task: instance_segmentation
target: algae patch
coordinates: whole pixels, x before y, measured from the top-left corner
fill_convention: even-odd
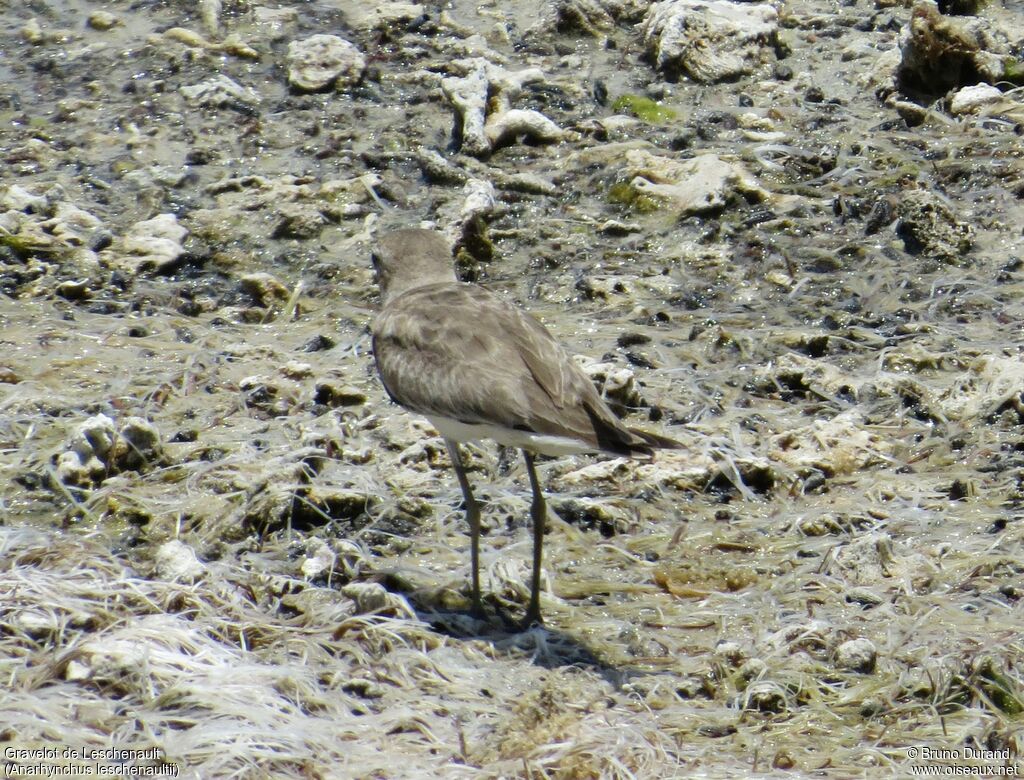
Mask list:
[[[615,113],[632,115],[646,123],[653,124],[663,124],[675,120],[678,116],[676,111],[650,98],[632,94],[623,94],[613,102],[612,108]]]

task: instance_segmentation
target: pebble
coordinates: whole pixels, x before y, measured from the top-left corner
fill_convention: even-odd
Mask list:
[[[335,35],[317,34],[303,40],[290,42],[288,49],[287,61],[289,85],[300,91],[319,91],[329,87],[342,88],[356,83],[361,77],[366,65],[365,58],[353,44]]]
[[[742,704],[744,709],[769,713],[780,713],[786,711],[788,705],[785,690],[776,682],[764,680],[753,683],[747,687],[742,696]]]
[[[193,105],[198,106],[221,107],[233,104],[239,104],[255,106],[260,103],[259,94],[254,90],[240,85],[225,75],[221,74],[213,78],[191,86],[182,86],[178,91]]]
[[[182,242],[188,234],[188,230],[178,223],[177,217],[170,213],[164,213],[147,220],[134,223],[119,240],[115,240],[112,246],[100,253],[101,259],[115,267],[134,274],[152,270],[159,272],[173,264],[185,252]]]
[[[40,25],[37,19],[33,17],[30,19],[20,28],[19,32],[23,40],[31,44],[41,44],[44,40],[44,36]]]
[[[774,60],[773,45],[778,35],[778,12],[770,4],[749,4],[715,0],[665,0],[651,5],[641,26],[646,46],[657,68],[670,74],[684,73],[700,83],[713,83],[752,73],[758,65]]]
[[[110,12],[99,10],[91,13],[87,20],[87,25],[91,28],[98,31],[107,31],[120,24],[119,18]]]
[[[119,470],[137,470],[158,460],[161,456],[161,439],[158,429],[149,421],[139,416],[131,416],[125,419],[112,451],[112,456]]]
[[[415,619],[415,613],[404,597],[389,592],[381,585],[377,583],[371,583],[353,582],[343,587],[340,593],[354,602],[356,614],[390,614],[411,619]]]
[[[264,6],[257,6],[252,9],[258,31],[267,39],[276,42],[284,39],[287,29],[297,24],[299,17],[298,10],[294,8],[271,8]]]
[[[867,673],[873,672],[876,666],[877,658],[877,651],[873,643],[864,637],[844,642],[836,648],[834,656],[835,664],[837,668],[854,672]]]
[[[897,234],[903,240],[906,251],[911,254],[929,256],[948,262],[956,262],[973,247],[974,228],[969,222],[961,221],[941,196],[929,190],[912,190],[902,193],[896,206],[899,220],[895,229]]]
[[[313,368],[311,364],[299,361],[290,361],[281,368],[282,375],[292,379],[301,379],[309,377],[313,374]]]
[[[11,184],[0,197],[0,207],[10,210],[41,213],[46,209],[49,203],[49,198],[42,195],[37,195],[17,185]]]
[[[950,113],[955,116],[977,113],[986,106],[996,104],[1004,100],[1003,92],[997,88],[988,84],[978,84],[965,87],[957,91],[950,100],[949,107]]]
[[[276,208],[276,221],[271,231],[271,237],[276,239],[285,238],[302,240],[316,238],[327,224],[328,220],[320,209],[316,205],[300,203],[285,203]]]
[[[69,485],[86,486],[103,477],[106,472],[106,460],[114,444],[117,434],[113,420],[104,414],[98,414],[79,424],[69,438],[65,451],[58,456],[56,472],[61,483]]]
[[[202,577],[206,571],[206,567],[198,558],[193,548],[179,540],[171,540],[159,546],[154,555],[156,573],[159,578],[166,581],[183,582],[194,582]]]
[[[314,394],[314,402],[333,408],[364,405],[369,398],[363,390],[347,385],[324,381],[316,383]]]
[[[306,549],[306,554],[302,561],[300,568],[301,575],[308,580],[312,580],[323,575],[329,575],[334,567],[336,556],[329,546],[321,539],[314,537],[307,542]]]
[[[640,194],[670,203],[681,215],[702,214],[724,209],[734,194],[758,201],[767,200],[768,194],[741,164],[726,161],[714,154],[703,154],[689,159],[679,160],[654,154],[645,150],[635,149],[626,152],[626,174],[631,178],[630,186]]]
[[[395,30],[400,26],[421,18],[426,15],[426,9],[424,5],[416,3],[379,1],[371,3],[359,3],[353,4],[351,15],[351,21],[354,27],[365,30],[374,30],[385,32]]]

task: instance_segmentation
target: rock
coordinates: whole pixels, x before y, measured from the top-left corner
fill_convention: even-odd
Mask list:
[[[303,559],[300,568],[301,575],[308,580],[312,580],[322,576],[328,576],[333,570],[336,559],[336,555],[324,541],[315,537],[306,544],[306,555]]]
[[[222,11],[222,0],[199,0],[200,17],[207,32],[212,36],[218,36],[220,33],[220,19]]]
[[[111,451],[111,457],[117,470],[138,470],[159,460],[162,456],[161,441],[159,433],[155,426],[146,419],[134,416],[126,418]]]
[[[178,90],[192,105],[213,107],[217,108],[234,104],[250,106],[257,106],[260,102],[260,95],[254,90],[240,85],[225,75],[221,74],[213,78],[192,86],[183,86]]]
[[[1010,49],[1006,37],[1001,31],[991,30],[991,22],[979,17],[948,17],[941,14],[936,3],[931,0],[918,0],[914,4],[909,22],[901,29],[899,41],[901,57],[896,76],[898,85],[903,89],[928,95],[941,95],[952,89],[975,84],[980,79],[990,83],[997,83],[1005,77],[1004,57]]]
[[[342,594],[354,602],[356,614],[387,614],[414,619],[416,614],[404,597],[389,592],[381,585],[377,583],[368,583],[354,582],[344,586],[341,590]]]
[[[944,200],[934,193],[926,190],[911,190],[902,194],[897,205],[898,220],[895,229],[898,236],[903,240],[905,249],[909,254],[930,256],[948,262],[955,262],[968,252],[973,245],[974,229],[971,224],[959,220]]]
[[[533,29],[550,32],[558,31],[563,33],[570,29],[576,29],[595,37],[614,28],[615,22],[608,10],[594,0],[559,0],[544,4],[546,13]]]
[[[179,582],[193,582],[201,578],[206,573],[206,566],[198,558],[193,548],[178,540],[172,540],[162,544],[155,552],[155,569],[157,575],[161,580]]]
[[[622,114],[615,114],[598,120],[598,122],[604,132],[609,138],[614,137],[627,137],[632,133],[636,131],[642,124],[641,120],[634,116]]]
[[[98,31],[107,31],[120,24],[120,19],[112,13],[102,10],[98,10],[89,15],[87,21],[87,25],[91,28]]]
[[[490,153],[491,146],[484,131],[489,85],[486,68],[487,62],[478,66],[465,76],[445,78],[442,82],[442,91],[455,108],[460,121],[456,129],[456,135],[461,135],[462,150],[471,155],[479,156]]]
[[[640,233],[643,229],[639,224],[633,223],[627,223],[617,220],[607,220],[597,224],[596,229],[601,233],[613,236],[624,236],[633,233]]]
[[[41,213],[49,206],[49,199],[43,195],[36,195],[17,185],[12,184],[4,190],[3,194],[0,198],[0,207],[6,210]]]
[[[84,300],[90,296],[90,288],[88,279],[83,279],[79,280],[67,280],[62,282],[56,286],[55,291],[57,295],[67,300],[76,301]]]
[[[462,185],[467,181],[469,174],[452,164],[437,152],[431,149],[421,147],[415,154],[416,160],[424,177],[431,183],[446,185]]]
[[[210,210],[198,209],[190,214],[190,222],[202,236],[217,235],[225,229],[229,229],[237,211],[251,212],[269,210],[274,221],[272,235],[277,238],[307,239],[315,237],[329,221],[340,219],[350,209],[375,200],[374,188],[383,181],[377,174],[367,173],[350,179],[330,179],[318,185],[315,178],[288,176],[272,179],[256,176],[246,176],[227,178],[208,186],[206,192],[216,197],[219,208]]]
[[[742,663],[739,667],[738,674],[742,679],[748,682],[762,678],[767,672],[768,668],[766,662],[759,658],[750,658]]]
[[[635,375],[631,369],[609,362],[598,361],[583,355],[575,355],[573,359],[591,379],[605,399],[618,414],[623,415],[629,410],[644,406],[645,402],[637,387]]]
[[[836,551],[835,560],[838,571],[851,585],[868,587],[876,586],[904,572],[905,565],[896,555],[893,548],[893,539],[888,533],[873,533],[863,534]]]
[[[494,213],[496,206],[496,195],[494,187],[489,181],[474,178],[467,181],[463,188],[464,199],[459,214],[460,222],[464,223],[475,217],[485,218],[490,216]]]
[[[943,415],[968,425],[983,425],[985,419],[1004,411],[1011,411],[1018,420],[1024,418],[1024,405],[1022,397],[1024,390],[1024,365],[1016,356],[1008,357],[996,354],[978,356],[959,371],[957,379],[941,393],[938,400]]]
[[[760,712],[784,712],[788,707],[784,688],[777,683],[767,680],[761,680],[748,686],[743,692],[741,706],[745,709],[750,709]]]
[[[384,697],[389,690],[384,686],[371,680],[360,677],[346,680],[338,687],[346,693],[353,694],[362,699],[379,699]]]
[[[631,462],[625,458],[615,458],[607,460],[603,460],[590,464],[561,476],[558,480],[567,487],[582,487],[592,488],[594,482],[613,482],[623,479],[627,479],[633,470]]]
[[[364,405],[368,399],[366,393],[359,389],[348,385],[341,385],[330,382],[325,381],[316,383],[314,394],[314,402],[333,408]]]
[[[37,195],[15,185],[6,189],[0,197],[0,207],[9,209],[0,213],[0,235],[5,238],[4,243],[24,253],[57,255],[72,268],[86,258],[72,256],[77,251],[88,252],[85,248],[93,243],[94,238],[102,226],[102,222],[92,214],[64,200],[60,188],[53,188],[43,195]],[[92,262],[88,262],[89,270],[95,270],[97,266],[94,257]]]
[[[252,11],[257,27],[264,36],[274,41],[282,40],[286,29],[291,26],[297,24],[299,17],[298,10],[294,8],[271,8],[264,6],[255,6]]]
[[[930,113],[930,109],[908,100],[891,100],[890,105],[909,127],[916,127],[922,124],[928,120]]]
[[[66,446],[68,448],[58,456],[56,470],[58,478],[64,485],[86,486],[103,478],[107,471],[106,460],[116,440],[116,431],[113,420],[101,413],[82,422],[71,435]]]
[[[542,4],[540,19],[528,31],[529,36],[544,33],[564,33],[570,30],[577,30],[596,38],[614,29],[618,22],[635,23],[639,21],[649,3],[645,0],[550,0]]]
[[[882,604],[886,600],[883,596],[870,588],[862,587],[851,587],[845,593],[844,600],[848,603],[857,604],[866,609],[873,608]]]
[[[870,673],[875,670],[877,659],[877,650],[871,641],[865,638],[860,638],[844,642],[837,647],[834,654],[834,660],[837,668],[844,670],[862,673]]]
[[[556,498],[550,503],[556,514],[565,521],[586,530],[595,528],[606,538],[621,532],[627,531],[634,519],[627,510],[606,500],[599,500],[583,497]]]
[[[385,32],[393,30],[414,20],[426,16],[426,10],[424,5],[416,3],[398,2],[386,2],[360,3],[354,4],[350,13],[350,21],[353,26],[362,30],[374,30]]]
[[[301,41],[294,41],[289,44],[287,57],[288,79],[291,86],[300,91],[319,91],[330,87],[343,88],[359,81],[366,64],[365,58],[354,45],[336,35],[318,34]]]
[[[316,238],[327,224],[327,219],[316,205],[300,203],[285,203],[276,208],[277,220],[271,232],[271,237],[276,238],[308,239]]]
[[[313,373],[313,366],[309,363],[294,360],[288,362],[280,369],[282,374],[288,378],[298,380],[310,377]]]
[[[991,85],[982,83],[976,85],[964,87],[956,92],[950,100],[949,105],[949,110],[952,115],[957,116],[979,112],[981,108],[1001,102],[1004,98],[1002,91]]]
[[[172,265],[185,251],[181,243],[188,234],[188,230],[179,224],[175,215],[166,213],[133,224],[121,239],[115,241],[111,248],[102,251],[99,256],[112,266],[135,274],[153,270],[160,272]]]
[[[59,202],[56,207],[52,218],[38,224],[41,228],[61,241],[65,246],[76,247],[87,245],[93,235],[102,225],[101,220],[90,213],[72,204],[65,202]]]
[[[738,666],[747,659],[748,653],[740,643],[734,640],[721,640],[715,644],[714,653],[715,656],[732,666]]]
[[[862,412],[856,409],[849,409],[827,420],[816,420],[806,426],[779,434],[771,438],[769,448],[771,461],[787,464],[799,473],[804,473],[810,470],[818,470],[829,476],[851,474],[875,465],[888,462],[894,448],[892,442],[886,437],[871,429]]]
[[[726,0],[664,0],[650,5],[641,29],[648,52],[657,68],[672,77],[682,73],[701,83],[712,83],[751,73],[758,65],[771,61],[778,34],[778,13],[772,5],[737,3]]]
[[[595,165],[607,166],[616,165],[624,165],[629,152],[636,150],[652,153],[658,149],[647,141],[640,139],[604,143],[581,149],[566,156],[561,165],[564,170],[570,171],[583,167]]]
[[[559,188],[549,180],[535,174],[523,172],[503,175],[495,175],[494,180],[495,187],[503,191],[539,195],[553,196],[559,194]]]
[[[371,172],[349,179],[333,179],[323,182],[317,194],[318,199],[323,203],[318,207],[325,213],[330,215],[335,213],[346,214],[365,204],[375,203],[381,209],[386,208],[375,191],[385,183],[380,175]]]
[[[91,457],[106,458],[110,452],[116,439],[116,432],[113,420],[104,414],[98,414],[81,423],[73,435],[71,441],[71,450],[83,458]]]
[[[28,20],[19,30],[22,39],[31,44],[36,45],[41,44],[44,40],[42,29],[37,19],[34,17]]]
[[[561,140],[564,136],[563,131],[551,120],[536,110],[512,109],[496,114],[489,118],[485,125],[485,135],[492,151],[522,138],[538,143],[551,143]]]
[[[659,200],[667,201],[683,215],[708,213],[722,210],[736,196],[758,201],[767,200],[768,194],[747,170],[738,163],[728,162],[713,154],[704,154],[690,159],[678,160],[653,154],[645,150],[635,149],[626,152],[626,173],[631,177],[630,186],[639,194]]]
[[[223,53],[254,60],[259,59],[259,52],[240,39],[234,34],[229,35],[221,43],[214,42],[191,30],[184,28],[174,27],[168,29],[158,36],[149,36],[150,43],[157,44],[167,41],[174,41],[190,47],[199,48],[216,53]]]
[[[521,91],[525,84],[543,81],[543,73],[535,68],[511,72],[481,57],[456,61],[452,64],[464,71],[464,75],[447,77],[441,81],[442,91],[455,108],[458,115],[456,134],[461,136],[462,150],[474,156],[483,156],[521,136],[542,143],[560,140],[566,136],[556,124],[539,112],[533,110],[511,109],[511,102]]]
[[[185,182],[189,174],[189,168],[182,166],[171,166],[153,165],[127,172],[122,179],[129,184],[132,188],[141,194],[169,188],[175,189],[181,187]]]
[[[127,417],[118,432],[114,423],[107,415],[99,414],[86,420],[78,426],[69,438],[66,448],[57,458],[57,477],[64,484],[86,487],[99,482],[105,478],[125,470],[138,470],[161,459],[162,452],[159,434],[153,424],[141,417]]]

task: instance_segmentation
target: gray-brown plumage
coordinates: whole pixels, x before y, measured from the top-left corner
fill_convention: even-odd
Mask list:
[[[588,377],[534,317],[477,285],[457,282],[454,272],[450,248],[439,232],[405,228],[382,236],[373,259],[384,304],[373,325],[373,348],[379,374],[390,397],[402,406],[428,417],[444,437],[465,498],[471,528],[474,609],[481,610],[478,568],[479,512],[466,477],[456,442],[486,438],[523,449],[534,495],[534,571],[527,622],[540,622],[539,593],[543,524],[546,511],[533,464],[533,455],[593,451],[619,455],[649,457],[656,448],[675,448],[680,445],[671,439],[624,426],[605,403]]]

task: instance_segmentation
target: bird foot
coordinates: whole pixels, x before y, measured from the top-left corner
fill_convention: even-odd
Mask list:
[[[545,624],[541,615],[539,607],[535,609],[531,607],[527,612],[519,626],[521,631],[527,631],[535,627],[542,626]]]

